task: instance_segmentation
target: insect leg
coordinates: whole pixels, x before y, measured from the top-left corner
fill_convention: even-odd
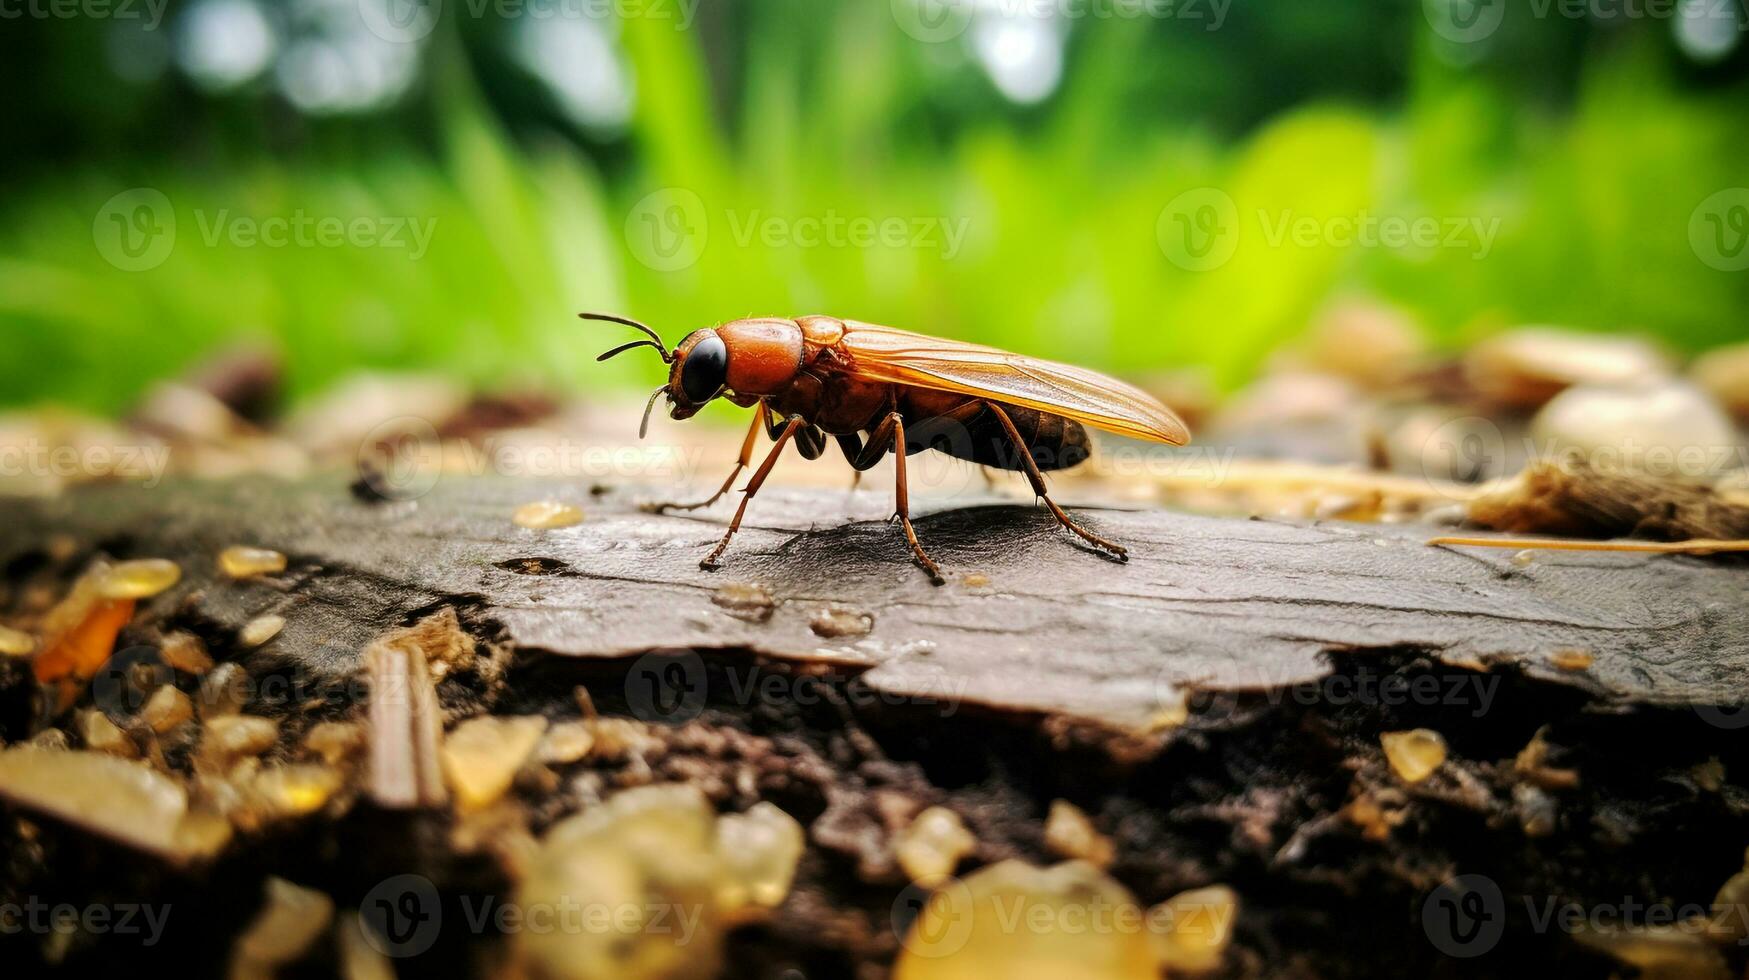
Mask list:
[[[762,401],[754,413],[751,425],[742,445],[737,464],[719,489],[705,500],[690,504],[670,503],[656,503],[647,505],[642,509],[655,513],[663,513],[670,510],[693,510],[710,506],[727,493],[738,476],[751,462],[753,451],[762,421],[769,411]]]
[[[1127,560],[1127,550],[1122,546],[1096,535],[1077,524],[1049,497],[1043,476],[1024,441],[1006,412],[998,403],[986,401],[987,405],[999,421],[1017,450],[1026,475],[1035,492],[1063,525],[1088,542],[1109,551],[1122,560]]]
[[[725,535],[708,557],[700,562],[700,568],[710,570],[718,567],[717,561],[740,526],[748,504],[760,488],[786,445],[804,421],[800,415],[791,415],[777,436],[772,449],[743,491],[744,496]]]
[[[917,538],[909,516],[908,501],[908,489],[903,419],[901,413],[893,411],[880,428],[891,428],[895,462],[895,507],[906,537],[917,562],[930,576],[933,583],[939,586],[945,581],[938,566],[925,552]],[[871,436],[871,443],[875,442],[880,433],[879,427]]]

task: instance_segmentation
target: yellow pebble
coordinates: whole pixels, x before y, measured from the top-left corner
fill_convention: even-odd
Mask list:
[[[1381,733],[1380,740],[1387,759],[1396,774],[1405,781],[1411,783],[1420,782],[1430,775],[1445,761],[1447,750],[1444,738],[1436,731],[1422,728],[1406,731]]]
[[[262,770],[253,780],[252,789],[259,803],[276,816],[302,816],[320,809],[341,786],[342,776],[337,770],[322,764],[295,764]]]
[[[967,829],[956,811],[935,805],[919,813],[907,827],[896,836],[894,851],[900,866],[913,882],[928,884],[951,875],[961,860],[976,848],[976,839]]]
[[[1109,867],[1115,856],[1115,849],[1111,840],[1100,833],[1086,813],[1068,801],[1059,799],[1052,802],[1045,826],[1045,847],[1060,857],[1082,859],[1102,869]]]
[[[154,596],[172,587],[180,580],[181,572],[177,563],[162,559],[143,559],[120,562],[110,567],[99,580],[98,592],[104,599],[140,599]]]
[[[1238,896],[1232,889],[1218,885],[1180,893],[1150,910],[1150,928],[1157,937],[1156,950],[1169,975],[1176,975],[1179,971],[1193,973],[1210,971],[1220,965],[1224,953],[1231,940],[1238,909]]]
[[[583,521],[583,513],[579,508],[573,505],[555,501],[538,501],[525,504],[517,508],[513,515],[513,522],[521,527],[533,529],[552,529],[573,526]]]
[[[220,554],[218,560],[221,571],[230,578],[239,579],[281,572],[287,567],[287,557],[278,551],[247,546],[234,546],[224,549]]]
[[[275,638],[286,624],[283,617],[269,614],[258,617],[248,622],[239,633],[239,641],[243,646],[251,648],[260,646]]]
[[[1122,885],[1085,862],[1071,861],[1048,868],[1036,868],[1015,860],[1006,860],[971,873],[962,882],[946,878],[927,899],[905,935],[893,973],[894,980],[958,980],[988,977],[1004,980],[1159,980],[1158,952],[1149,931],[1148,914]]]
[[[761,801],[744,813],[725,815],[718,820],[716,828],[716,851],[724,866],[725,884],[719,887],[719,902],[730,912],[746,907],[774,908],[782,904],[789,892],[797,865],[805,849],[805,831],[795,819],[770,802]]]
[[[18,657],[27,656],[35,652],[36,644],[34,637],[27,633],[6,627],[0,627],[0,656],[13,656]]]

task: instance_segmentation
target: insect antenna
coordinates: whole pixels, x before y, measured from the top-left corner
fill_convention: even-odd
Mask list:
[[[586,312],[578,314],[581,319],[611,322],[632,327],[648,335],[649,340],[642,340],[623,345],[600,355],[598,361],[604,360],[630,349],[647,345],[656,349],[665,363],[671,363],[674,355],[668,350],[658,334],[648,326],[639,322],[612,314]]]
[[[642,417],[639,430],[639,437],[641,441],[646,435],[650,414],[657,399],[668,389],[665,384],[654,391],[647,402]]]

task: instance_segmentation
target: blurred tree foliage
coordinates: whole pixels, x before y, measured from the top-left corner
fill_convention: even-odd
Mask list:
[[[416,84],[381,112],[321,117],[299,114],[263,79],[216,96],[170,68],[147,82],[121,81],[110,68],[119,22],[23,18],[0,30],[0,79],[13,97],[0,210],[0,401],[54,400],[113,411],[150,380],[238,338],[270,338],[289,352],[295,390],[306,393],[357,367],[439,368],[484,385],[526,380],[584,390],[647,378],[654,368],[631,357],[597,367],[592,355],[621,336],[589,336],[573,313],[609,308],[646,319],[670,335],[749,313],[828,312],[991,343],[1128,373],[1203,364],[1223,386],[1243,381],[1266,353],[1338,296],[1371,294],[1410,310],[1447,344],[1517,321],[1650,331],[1690,350],[1745,336],[1749,275],[1708,266],[1689,241],[1697,205],[1723,189],[1749,186],[1749,92],[1743,47],[1705,67],[1676,48],[1668,19],[1510,18],[1486,44],[1461,47],[1438,37],[1417,2],[1232,0],[1217,31],[1205,20],[1086,18],[1067,22],[1062,86],[1037,105],[1014,105],[991,83],[963,40],[925,45],[899,30],[888,2],[705,1],[688,31],[658,17],[625,18],[614,31],[636,89],[624,127],[582,127],[507,52],[514,23],[454,0],[421,48]],[[239,245],[210,231],[218,220],[296,215],[436,220],[429,249]],[[174,207],[178,238],[167,259],[145,272],[115,269],[94,246],[94,223],[113,194],[136,186],[162,190]],[[1169,203],[1207,187],[1233,201],[1241,230],[1229,261],[1201,271],[1171,261]],[[638,244],[668,219],[677,191],[697,197],[708,233],[691,241],[697,259],[676,269]],[[903,244],[799,246],[797,219],[904,220]],[[1431,247],[1352,243],[1327,230],[1372,220],[1429,218],[1459,239]],[[163,27],[173,49],[183,3],[171,3]],[[1303,243],[1288,231],[1297,221],[1319,230]]]

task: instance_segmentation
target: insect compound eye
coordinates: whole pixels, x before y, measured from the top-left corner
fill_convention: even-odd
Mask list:
[[[680,382],[682,391],[687,400],[695,404],[706,402],[723,387],[726,379],[727,357],[726,345],[720,336],[713,334],[702,339],[690,350],[682,367]]]

